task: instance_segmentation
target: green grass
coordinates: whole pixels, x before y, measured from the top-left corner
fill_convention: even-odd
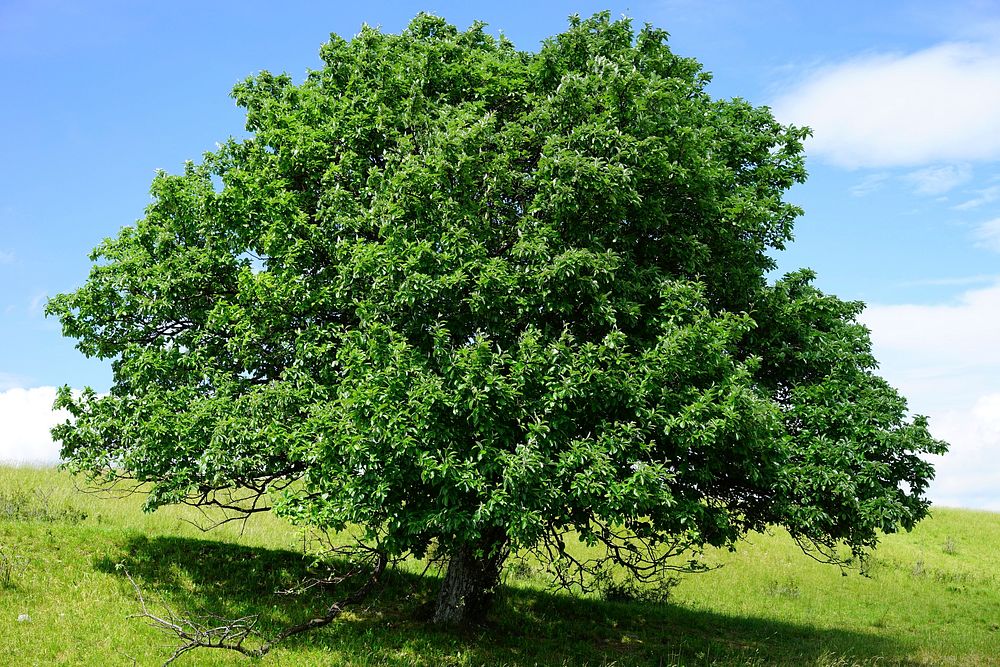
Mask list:
[[[753,535],[738,553],[708,553],[708,558],[726,565],[717,571],[684,577],[666,604],[621,603],[547,592],[530,568],[512,569],[491,624],[467,633],[435,629],[418,622],[419,610],[433,598],[435,581],[408,568],[391,573],[378,597],[325,629],[291,639],[256,664],[263,665],[709,665],[1000,665],[1000,514],[941,509],[910,534],[888,536],[868,566],[870,578],[819,564],[803,556],[786,535]],[[274,593],[308,573],[300,533],[272,516],[259,516],[244,526],[230,524],[206,534],[187,522],[197,515],[177,507],[143,515],[138,496],[116,501],[79,493],[68,476],[51,470],[0,467],[0,665],[149,665],[162,663],[172,653],[173,640],[131,616],[140,610],[135,593],[118,565],[123,563],[155,605],[232,617],[255,614],[265,634],[322,608],[324,599],[303,600]],[[179,658],[177,665],[245,665],[251,662],[239,655],[202,649]]]

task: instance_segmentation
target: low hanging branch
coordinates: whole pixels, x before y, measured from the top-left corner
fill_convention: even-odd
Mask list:
[[[142,611],[129,617],[146,619],[152,627],[174,636],[182,642],[162,665],[169,665],[185,653],[199,648],[231,650],[252,658],[261,658],[279,643],[295,635],[323,627],[331,623],[348,608],[363,602],[377,585],[389,562],[385,554],[381,551],[369,550],[368,557],[355,569],[340,577],[317,580],[304,587],[337,585],[360,575],[370,566],[370,574],[363,584],[341,599],[329,605],[323,614],[298,624],[287,627],[268,640],[264,640],[256,630],[257,615],[228,620],[211,614],[200,619],[179,615],[164,604],[162,612],[154,613],[150,608],[139,586],[124,566],[119,566],[135,591]],[[256,646],[247,646],[246,641],[255,639],[263,642]]]
[[[551,525],[536,544],[527,552],[546,565],[553,578],[553,588],[574,592],[589,593],[597,590],[611,572],[617,570],[623,573],[635,583],[643,585],[660,585],[671,580],[675,574],[704,572],[722,567],[700,561],[701,550],[698,543],[683,535],[664,540],[653,540],[628,529],[615,527],[593,519],[590,534],[593,539],[593,546],[601,546],[604,552],[584,558],[576,556],[566,544],[567,532]],[[684,561],[679,558],[684,555],[689,556]]]

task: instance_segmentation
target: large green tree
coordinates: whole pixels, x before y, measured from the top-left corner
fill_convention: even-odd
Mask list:
[[[709,97],[700,64],[670,52],[664,31],[599,14],[546,41],[537,53],[521,52],[476,24],[463,33],[434,16],[420,15],[398,36],[366,27],[350,41],[334,36],[321,49],[323,66],[300,83],[264,72],[236,86],[233,96],[246,111],[249,138],[229,141],[178,175],[157,174],[146,216],[94,250],[91,276],[79,290],[52,298],[48,307],[85,354],[112,360],[115,381],[108,394],[62,392],[58,401],[74,418],[53,430],[70,469],[153,484],[148,507],[179,502],[226,505],[226,490],[243,489],[299,523],[332,532],[359,525],[368,544],[389,558],[435,550],[449,562],[433,618],[446,624],[483,617],[507,554],[531,549],[550,561],[555,575],[579,583],[609,563],[640,578],[653,578],[677,563],[667,557],[704,545],[734,545],[746,532],[781,525],[810,548],[866,550],[881,533],[910,528],[928,512],[925,490],[933,470],[919,455],[944,450],[921,418],[907,419],[904,400],[876,374],[867,330],[856,319],[863,306],[819,292],[807,270],[768,283],[774,253],[790,240],[798,208],[782,200],[786,189],[804,179],[802,128],[780,125],[765,107]],[[585,561],[565,547],[570,535],[605,554]]]

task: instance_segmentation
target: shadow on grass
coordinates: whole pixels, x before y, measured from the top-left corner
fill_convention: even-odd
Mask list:
[[[729,616],[667,604],[614,603],[549,593],[513,583],[504,590],[488,627],[462,631],[438,629],[417,620],[420,610],[433,600],[437,579],[399,571],[388,572],[380,592],[362,608],[325,629],[292,638],[282,645],[288,658],[315,650],[342,657],[345,663],[364,665],[643,665],[826,665],[842,667],[856,664],[905,665],[909,647],[895,639],[872,634],[817,628],[758,618]],[[260,632],[269,636],[288,623],[301,622],[340,597],[336,591],[293,596],[276,594],[310,575],[309,561],[299,553],[240,546],[216,541],[171,537],[137,538],[127,543],[123,560],[108,556],[95,560],[95,569],[125,576],[115,567],[120,561],[149,596],[179,612],[235,617],[258,615]]]

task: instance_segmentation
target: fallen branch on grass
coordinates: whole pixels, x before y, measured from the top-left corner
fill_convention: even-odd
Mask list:
[[[139,586],[124,566],[119,566],[134,589],[141,607],[141,612],[128,618],[145,618],[152,627],[172,635],[183,642],[163,664],[168,666],[183,654],[198,648],[231,650],[253,658],[259,658],[265,655],[276,645],[292,636],[329,625],[349,607],[358,604],[366,598],[378,583],[389,561],[382,551],[369,550],[366,558],[359,562],[358,566],[343,576],[318,580],[305,587],[337,585],[359,576],[370,568],[370,574],[364,583],[343,598],[329,605],[323,614],[298,624],[287,627],[267,641],[256,631],[257,615],[233,619],[228,619],[213,615],[207,615],[200,618],[178,614],[162,603],[163,611],[155,613],[151,610]],[[261,641],[258,646],[246,646],[247,640]]]

